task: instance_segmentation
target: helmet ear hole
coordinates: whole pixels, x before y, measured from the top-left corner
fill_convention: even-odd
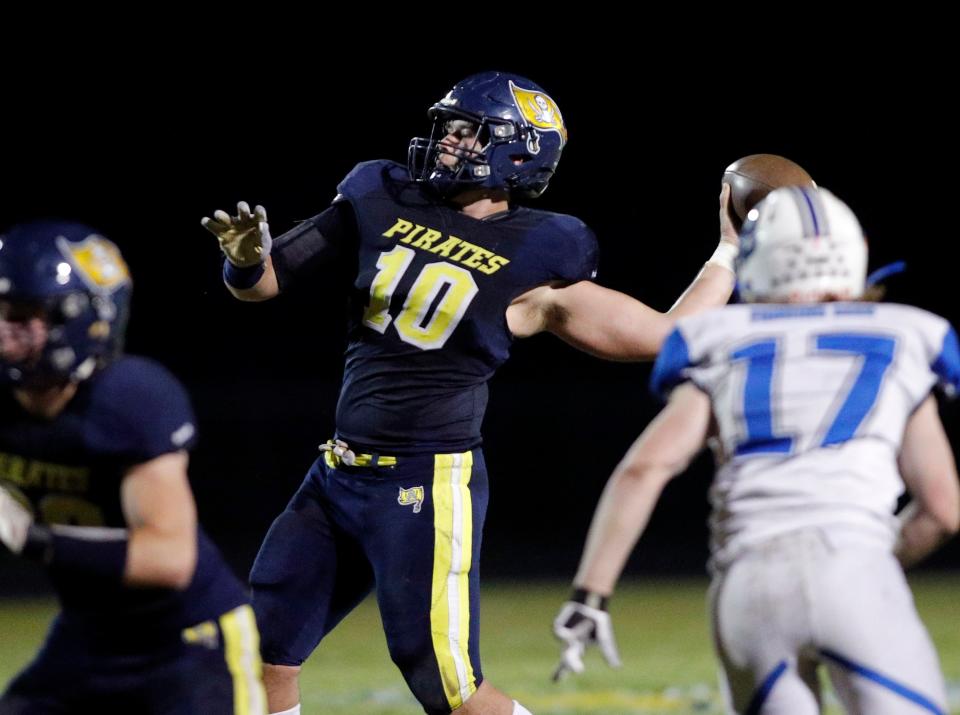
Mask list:
[[[58,302],[54,311],[51,311],[51,323],[63,323],[78,317],[89,307],[90,299],[85,293],[71,293],[64,296]]]
[[[491,132],[489,124],[485,121],[479,125],[476,132],[477,144],[477,148],[482,151],[485,147],[489,145],[491,140]]]
[[[540,153],[540,133],[533,129],[531,129],[527,135],[526,140],[526,146],[527,150],[530,154],[535,156]]]

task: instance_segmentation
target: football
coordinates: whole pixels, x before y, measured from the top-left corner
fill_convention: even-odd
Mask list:
[[[748,212],[772,190],[784,186],[798,185],[817,186],[812,178],[801,166],[782,156],[771,154],[757,154],[744,157],[725,168],[721,183],[729,183],[731,187],[730,207],[738,231]]]

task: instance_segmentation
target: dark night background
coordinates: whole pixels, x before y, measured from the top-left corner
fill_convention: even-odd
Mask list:
[[[120,245],[133,271],[135,289],[128,350],[161,360],[188,385],[199,417],[201,438],[190,468],[203,522],[239,572],[247,571],[265,530],[296,488],[322,441],[332,435],[343,345],[344,310],[338,277],[263,305],[241,304],[222,287],[217,241],[200,227],[200,218],[241,199],[267,207],[274,237],[327,206],[338,182],[358,161],[383,157],[404,161],[408,139],[429,131],[425,112],[458,78],[477,71],[500,68],[528,76],[549,91],[562,110],[571,136],[556,176],[537,207],[578,215],[597,232],[602,250],[598,281],[666,311],[716,246],[718,183],[724,167],[743,155],[765,152],[788,155],[855,209],[871,241],[871,268],[902,258],[909,271],[890,280],[888,296],[960,320],[954,289],[956,119],[949,96],[956,87],[940,57],[855,55],[842,61],[735,64],[721,51],[699,60],[639,49],[619,57],[576,49],[478,54],[477,61],[364,57],[360,40],[349,50],[308,50],[294,42],[285,52],[251,52],[240,65],[220,59],[175,62],[176,41],[132,57],[128,52],[84,52],[81,60],[9,75],[3,97],[0,226],[45,215],[73,218],[95,226]],[[658,408],[646,390],[650,365],[606,363],[578,353],[550,335],[517,342],[511,359],[493,380],[484,433],[492,488],[482,567],[487,576],[572,576],[592,510],[610,470]],[[670,484],[630,567],[636,572],[702,572],[706,554],[706,497],[711,461],[703,455],[689,473]],[[960,549],[954,544],[932,560],[932,566],[960,566]],[[949,434],[960,445],[960,414],[948,404],[944,412]],[[19,575],[20,566],[1,556],[3,572]]]

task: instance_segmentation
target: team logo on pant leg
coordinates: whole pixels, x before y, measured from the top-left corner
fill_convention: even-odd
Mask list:
[[[413,505],[413,513],[420,513],[424,497],[424,486],[417,486],[407,489],[403,488],[399,488],[398,503],[403,506]]]
[[[211,620],[183,629],[181,635],[183,642],[189,645],[200,645],[209,649],[215,649],[219,647],[219,630],[215,622]]]

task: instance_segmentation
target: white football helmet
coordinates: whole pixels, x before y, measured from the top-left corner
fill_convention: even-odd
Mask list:
[[[794,186],[775,189],[749,213],[740,234],[740,250],[735,267],[741,299],[747,302],[814,302],[826,299],[858,299],[864,291],[867,261],[867,244],[858,220],[850,208],[827,190],[820,188]]]

